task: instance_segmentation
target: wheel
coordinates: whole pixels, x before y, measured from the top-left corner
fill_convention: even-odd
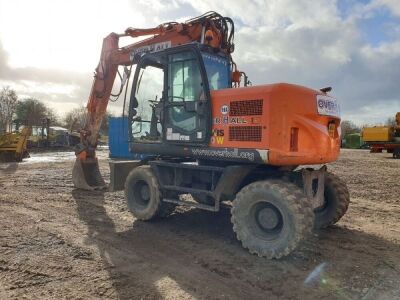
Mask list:
[[[237,237],[242,243],[243,247],[247,248],[251,253],[270,258],[278,258],[288,255],[308,233],[312,230],[314,217],[311,204],[303,193],[301,189],[292,183],[279,180],[267,180],[252,183],[244,187],[237,195],[233,202],[231,211],[232,215],[231,220],[233,224],[233,229]]]
[[[400,159],[400,148],[395,148],[393,152],[393,158],[398,159]]]
[[[128,204],[128,208],[137,219],[146,221],[151,220],[157,217],[165,217],[172,213],[175,205],[170,205],[161,201],[161,196],[157,179],[148,165],[144,165],[136,168],[130,172],[125,182],[125,195]]]
[[[314,209],[315,217],[315,221],[314,226],[316,229],[325,228],[339,221],[346,212],[348,208],[350,201],[350,196],[346,185],[340,178],[333,174],[327,172],[325,175],[324,204],[320,207]]]

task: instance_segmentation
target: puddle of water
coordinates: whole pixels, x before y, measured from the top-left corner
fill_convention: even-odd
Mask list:
[[[36,163],[55,162],[66,161],[75,159],[75,155],[74,152],[47,152],[45,153],[30,153],[30,157],[29,158],[25,158],[21,164],[32,164]]]
[[[60,152],[52,152],[34,153],[30,153],[30,157],[29,158],[25,158],[20,164],[28,164],[52,162],[71,161],[75,160],[76,157],[74,152],[72,151],[62,151]],[[100,159],[104,159],[108,158],[108,147],[99,147],[99,148],[96,153],[97,153],[97,157]]]

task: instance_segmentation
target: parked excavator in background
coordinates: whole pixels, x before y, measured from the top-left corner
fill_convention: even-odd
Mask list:
[[[100,173],[95,153],[101,121],[106,111],[110,97],[117,98],[125,90],[124,103],[129,100],[128,119],[129,143],[130,151],[145,155],[143,159],[121,162],[110,162],[112,187],[119,189],[124,185],[128,208],[138,220],[150,220],[172,214],[176,205],[186,205],[215,212],[219,211],[221,202],[230,203],[233,227],[237,237],[251,253],[270,258],[279,258],[289,254],[313,228],[323,228],[335,223],[345,214],[350,200],[346,184],[324,166],[315,170],[309,167],[298,168],[299,165],[323,164],[337,160],[340,149],[340,111],[336,99],[328,95],[331,88],[313,89],[285,83],[251,86],[245,73],[238,71],[231,55],[234,51],[234,22],[214,12],[210,12],[182,23],[170,22],[148,29],[129,28],[122,34],[112,33],[104,39],[100,58],[87,105],[87,121],[81,132],[81,141],[76,150],[77,158],[71,175],[76,188],[95,189],[104,187],[105,183]],[[124,47],[118,47],[119,37],[151,36],[146,39]],[[119,92],[111,95],[117,73],[122,82]],[[131,84],[129,80],[134,64],[136,67]],[[118,66],[125,66],[121,75]],[[193,201],[182,195],[190,195]],[[244,87],[240,86],[244,77]]]
[[[364,127],[362,131],[362,137],[364,141],[370,148],[370,152],[375,153],[380,153],[384,150],[387,150],[388,153],[392,153],[394,159],[400,159],[400,112],[397,112],[395,119],[395,126],[384,126]]]
[[[31,127],[25,126],[21,129],[21,122],[18,120],[14,120],[13,125],[10,129],[10,132],[0,134],[0,162],[21,162],[23,158],[29,157],[27,149],[27,142],[29,137],[31,133]]]

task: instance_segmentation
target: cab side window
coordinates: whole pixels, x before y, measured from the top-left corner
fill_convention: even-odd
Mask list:
[[[191,102],[204,100],[203,86],[201,74],[198,61],[192,51],[188,51],[170,55],[168,59],[168,102],[173,104],[168,110],[167,112],[171,125],[177,129],[182,131],[183,134],[191,134],[198,126],[198,118],[195,111],[188,111],[184,106]],[[183,104],[180,107],[179,103]]]
[[[160,140],[162,129],[159,119],[155,119],[155,108],[162,97],[163,87],[164,73],[163,69],[152,66],[145,66],[138,71],[140,71],[137,85],[135,93],[135,100],[133,106],[134,110],[133,111],[132,134],[137,141],[155,141]]]

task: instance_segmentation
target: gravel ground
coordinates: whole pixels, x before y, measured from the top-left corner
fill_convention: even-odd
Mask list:
[[[288,257],[278,260],[269,260],[249,254],[234,237],[228,209],[215,213],[191,209],[178,209],[170,218],[150,223],[136,221],[127,209],[123,192],[90,192],[73,189],[71,174],[74,156],[69,152],[36,154],[22,164],[0,164],[0,299],[158,299],[162,298],[175,299],[400,299],[400,196],[400,160],[393,160],[390,154],[372,154],[362,150],[343,150],[338,162],[329,165],[329,169],[348,183],[352,202],[347,214],[337,225],[315,233]],[[108,178],[107,151],[102,151],[100,163],[103,175]]]

